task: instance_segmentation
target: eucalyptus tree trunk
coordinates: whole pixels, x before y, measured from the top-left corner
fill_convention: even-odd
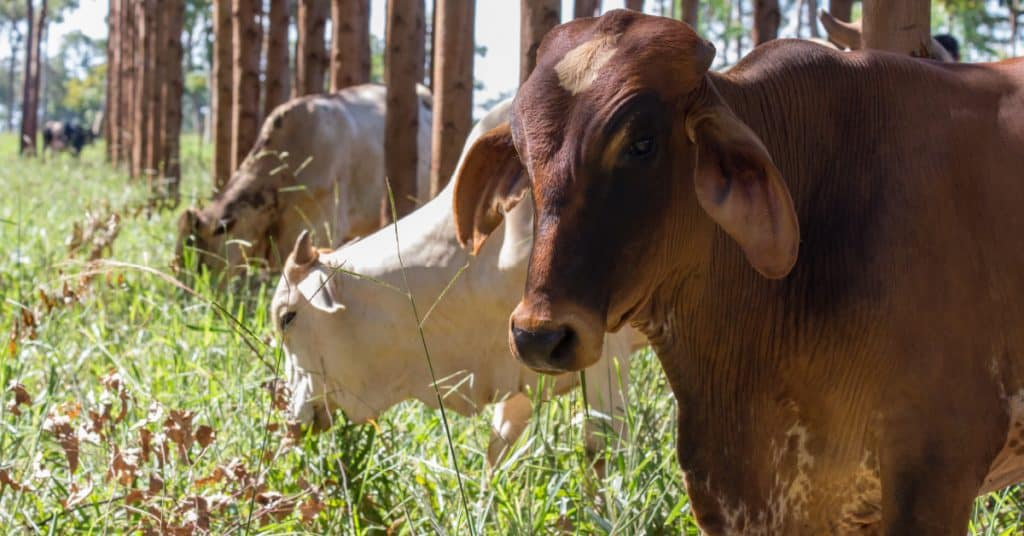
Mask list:
[[[778,0],[754,0],[754,21],[752,35],[752,39],[755,46],[777,38],[781,17]]]
[[[261,26],[259,22],[262,2],[258,0],[233,0],[232,18],[233,52],[233,63],[231,140],[232,171],[237,169],[255,143],[259,131],[260,73]]]
[[[162,161],[166,195],[176,206],[180,195],[180,136],[182,120],[182,100],[184,89],[182,69],[183,57],[183,49],[181,41],[181,35],[184,22],[185,0],[163,0],[163,6],[165,29],[165,43],[162,53],[165,57],[162,103],[164,107]]]
[[[424,57],[425,17],[423,0],[388,0],[387,11],[385,66],[385,82],[387,86],[387,105],[385,131],[386,172],[394,197],[396,218],[400,218],[415,209],[417,196],[417,169],[419,157],[417,143],[419,120],[419,99],[415,86],[424,79]],[[381,209],[381,221],[385,224],[393,220],[389,199],[385,193]]]
[[[328,62],[325,40],[326,23],[330,9],[329,0],[299,0],[297,17],[298,35],[296,46],[296,78],[293,90],[293,96],[323,93],[324,89],[325,74]]]
[[[290,78],[288,37],[290,20],[288,2],[284,0],[271,0],[268,15],[267,29],[265,43],[265,78],[266,84],[263,107],[263,116],[268,117],[277,106],[288,100],[290,89]]]
[[[928,46],[931,40],[930,29],[930,0],[903,0],[896,2],[885,0],[864,0],[863,11],[863,48],[875,49],[919,56],[928,56]]]
[[[436,5],[434,36],[434,77],[431,173],[430,178],[430,196],[434,197],[445,187],[458,162],[465,139],[472,126],[474,40],[474,3],[463,0],[437,0]]]
[[[536,64],[536,53],[542,40],[546,33],[559,24],[561,19],[561,0],[521,0],[521,34],[520,85],[524,82],[529,76]]]
[[[369,21],[370,11],[369,0],[332,0],[332,44],[330,78],[330,90],[334,92],[349,86],[370,82],[371,66]]]
[[[217,190],[221,190],[230,178],[233,170],[232,163],[233,71],[232,50],[233,33],[232,28],[232,0],[214,0],[213,11],[214,45],[212,75],[212,105],[211,138],[213,142],[213,181]]]
[[[575,0],[573,18],[579,18],[592,17],[597,16],[600,10],[600,0]]]

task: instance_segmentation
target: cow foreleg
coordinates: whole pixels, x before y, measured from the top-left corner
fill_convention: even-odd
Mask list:
[[[532,404],[530,399],[522,393],[517,393],[503,401],[496,404],[492,424],[491,437],[489,443],[487,456],[488,466],[494,468],[507,453],[513,443],[521,436],[527,425],[532,414]]]

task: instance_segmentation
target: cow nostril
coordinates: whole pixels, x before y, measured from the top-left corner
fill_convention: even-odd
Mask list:
[[[534,366],[540,365],[557,366],[571,360],[578,338],[574,331],[564,326],[551,329],[532,330],[522,329],[512,325],[512,332],[513,339],[518,355],[527,363]]]

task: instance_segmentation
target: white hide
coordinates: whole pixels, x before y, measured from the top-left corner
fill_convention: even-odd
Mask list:
[[[319,306],[288,277],[281,278],[272,305],[272,315],[278,326],[287,313],[295,312],[283,335],[292,393],[292,415],[304,421],[327,418],[324,406],[341,409],[350,419],[362,423],[401,401],[414,398],[436,409],[436,400],[414,313],[405,292],[406,278],[423,321],[423,332],[446,408],[470,416],[487,404],[498,402],[488,460],[495,462],[500,451],[522,433],[532,408],[526,394],[537,387],[538,375],[515,360],[510,354],[507,337],[509,315],[522,294],[532,242],[532,202],[527,200],[509,212],[502,228],[496,231],[477,256],[472,258],[457,242],[452,211],[453,184],[449,184],[436,198],[398,222],[398,251],[394,226],[387,227],[366,238],[321,256],[306,279],[330,278],[323,291],[328,291],[330,308]],[[589,406],[605,414],[620,416],[613,421],[621,424],[622,396],[628,372],[628,354],[643,339],[634,331],[627,329],[607,339],[604,359],[586,372]],[[499,104],[471,131],[467,147],[480,135],[506,119],[511,102]],[[545,379],[556,394],[566,391],[576,384],[576,374]],[[618,372],[610,357],[620,357]]]

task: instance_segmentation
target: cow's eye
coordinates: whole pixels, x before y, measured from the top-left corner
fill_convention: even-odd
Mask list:
[[[294,320],[296,316],[296,311],[289,311],[282,315],[280,322],[280,328],[283,332]]]
[[[627,149],[627,155],[633,159],[643,159],[648,157],[654,153],[656,145],[653,137],[645,137],[634,141]]]

